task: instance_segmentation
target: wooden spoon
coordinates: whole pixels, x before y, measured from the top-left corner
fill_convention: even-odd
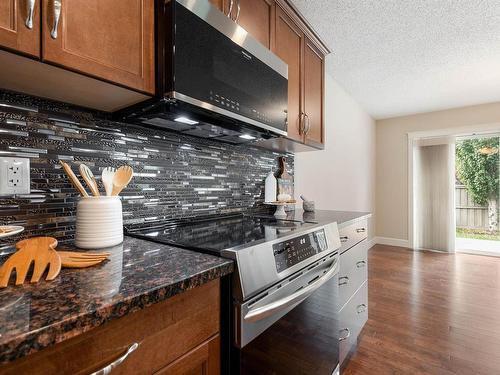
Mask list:
[[[120,193],[128,184],[131,180],[133,176],[133,169],[129,166],[121,166],[115,173],[114,177],[113,178],[113,185],[112,196],[116,196],[120,194]]]
[[[106,196],[111,196],[111,195],[113,188],[113,180],[115,173],[115,168],[109,167],[107,167],[103,170],[101,178],[106,192]]]
[[[86,183],[89,187],[91,191],[94,196],[100,196],[100,195],[96,181],[94,176],[91,170],[86,165],[82,163],[79,168],[80,173],[82,177]]]
[[[47,268],[49,269],[46,280],[53,280],[59,274],[61,267],[61,259],[59,255],[54,249],[57,245],[57,239],[50,237],[36,237],[20,241],[16,244],[17,252],[10,256],[0,269],[0,288],[5,288],[8,284],[12,271],[16,269],[16,285],[20,285],[24,283],[28,272],[32,263],[34,264],[32,277],[31,278],[31,283],[37,283]]]
[[[71,168],[68,164],[62,161],[60,161],[60,163],[75,188],[79,191],[82,196],[86,197],[90,196],[88,194],[74,173]]]

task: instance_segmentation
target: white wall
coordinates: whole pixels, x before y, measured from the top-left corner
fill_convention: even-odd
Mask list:
[[[400,117],[376,121],[376,146],[377,150],[376,173],[376,206],[377,214],[375,236],[408,241],[408,169],[407,146],[407,134],[411,132],[455,128],[468,129],[472,132],[476,131],[484,124],[500,123],[500,103],[493,103],[434,112]]]
[[[375,122],[360,106],[330,75],[325,74],[325,117],[326,139],[325,150],[295,154],[295,185],[296,199],[300,199],[300,193],[316,202],[316,209],[367,211],[374,213],[375,203]]]

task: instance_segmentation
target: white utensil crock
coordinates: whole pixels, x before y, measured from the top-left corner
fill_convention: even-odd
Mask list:
[[[121,201],[118,196],[81,197],[77,205],[76,226],[75,243],[77,247],[85,249],[98,249],[117,245],[123,242],[123,228],[122,205]]]

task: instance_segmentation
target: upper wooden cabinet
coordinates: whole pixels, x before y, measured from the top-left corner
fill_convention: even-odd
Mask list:
[[[304,132],[305,142],[314,145],[318,144],[320,145],[324,143],[324,129],[323,125],[324,101],[324,56],[320,50],[306,37],[304,40],[304,65],[303,69],[304,79],[303,104],[304,120]]]
[[[0,0],[0,46],[19,52],[35,56],[39,56],[40,52],[40,5],[39,1],[31,0]]]
[[[225,10],[224,1],[225,0],[209,0],[209,2],[221,11],[223,11]]]
[[[313,42],[311,33],[294,12],[285,4],[277,4],[275,14],[274,53],[288,64],[288,83],[289,87],[288,94],[288,138],[308,144],[321,149],[324,142],[324,65],[325,49],[318,46],[318,43]]]
[[[154,0],[73,0],[69,1],[51,0],[43,0],[42,41],[43,47],[42,60],[56,64],[69,69],[148,93],[154,93]]]
[[[288,66],[288,130],[288,137],[299,141],[303,140],[301,108],[302,96],[302,48],[304,36],[302,31],[284,11],[281,7],[277,6],[276,9],[275,34],[275,42],[274,51],[278,57],[282,59]]]
[[[271,38],[274,13],[274,0],[235,0],[236,5],[233,5],[233,14],[235,14],[236,22],[246,30],[251,35],[267,48],[271,48]]]

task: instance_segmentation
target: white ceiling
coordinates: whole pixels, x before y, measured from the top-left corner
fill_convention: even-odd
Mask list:
[[[376,119],[491,102],[500,101],[500,0],[291,0],[334,52],[327,59],[327,71]]]

